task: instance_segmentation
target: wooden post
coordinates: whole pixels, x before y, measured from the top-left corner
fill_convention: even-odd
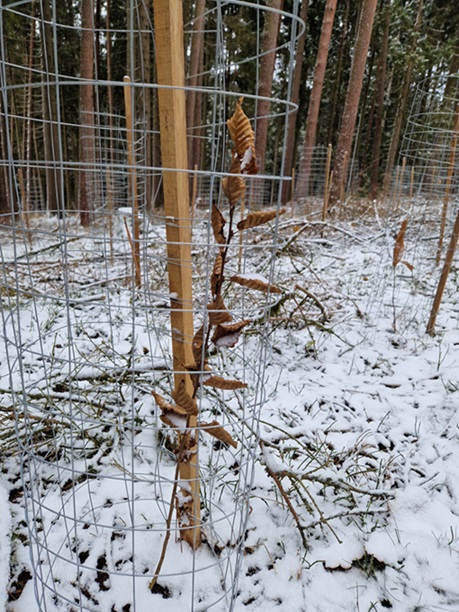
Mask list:
[[[436,265],[438,266],[440,262],[443,245],[447,216],[447,212],[451,187],[454,170],[457,145],[459,128],[459,104],[458,104],[455,111],[455,116],[452,140],[451,144],[446,183],[442,209],[439,240],[436,257]]]
[[[434,329],[442,298],[445,287],[452,265],[453,260],[459,237],[459,213],[458,211],[453,230],[439,282],[434,300],[426,330],[428,334],[433,335],[434,333]]]
[[[134,137],[132,98],[133,93],[130,78],[127,76],[124,77],[124,91],[126,118],[127,142],[127,150],[128,164],[130,169],[129,174],[129,180],[132,203],[132,215],[133,221],[132,240],[131,244],[135,276],[135,283],[137,287],[141,287],[140,249],[140,237],[139,216],[138,201],[137,178],[135,166]]]
[[[171,317],[174,382],[176,390],[183,383],[189,394],[193,394],[192,382],[183,365],[193,363],[192,342],[193,332],[191,236],[189,186],[186,129],[185,78],[182,11],[182,0],[154,0],[155,34],[161,150],[163,170],[164,203],[166,226],[169,287],[171,295]],[[186,461],[179,457],[180,480],[185,484],[192,499],[192,508],[187,517],[188,525],[180,524],[180,511],[179,516],[180,537],[196,549],[200,543],[200,500],[196,437],[195,445],[188,447],[188,457]],[[190,429],[197,427],[197,417],[189,416],[186,423]]]

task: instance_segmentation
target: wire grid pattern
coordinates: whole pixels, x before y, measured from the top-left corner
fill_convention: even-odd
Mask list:
[[[136,101],[135,132],[135,163],[128,163],[124,114],[110,113],[107,103],[110,95],[121,100],[123,83],[94,79],[96,110],[88,120],[96,135],[91,164],[76,163],[68,153],[81,126],[64,104],[82,85],[77,76],[59,73],[59,39],[79,33],[57,19],[57,1],[51,2],[54,68],[47,65],[48,57],[38,49],[30,55],[29,67],[15,64],[9,18],[29,32],[44,32],[47,19],[43,4],[14,3],[0,10],[2,118],[5,123],[2,170],[7,180],[8,204],[15,213],[4,213],[1,225],[2,334],[6,359],[1,359],[3,380],[8,380],[8,393],[2,396],[3,410],[14,409],[17,443],[20,449],[37,605],[40,611],[113,610],[232,610],[235,604],[257,442],[259,412],[265,400],[263,383],[269,343],[268,313],[276,297],[235,288],[227,304],[235,320],[251,319],[252,327],[237,346],[212,355],[212,366],[218,373],[247,382],[247,391],[202,391],[199,401],[200,419],[210,422],[216,417],[239,443],[235,450],[201,433],[198,446],[204,544],[195,552],[172,536],[155,595],[148,591],[165,534],[175,474],[177,436],[173,428],[163,427],[151,390],[168,397],[173,386],[165,224],[161,209],[154,207],[162,168],[151,164],[149,148],[159,134],[144,124],[145,101],[158,86],[136,82],[136,63],[131,63],[133,97]],[[257,80],[252,91],[228,91],[226,11],[230,5],[243,13],[256,8],[259,21],[266,8],[262,3],[214,2],[204,15],[213,28],[215,59],[201,90],[210,99],[208,116],[196,135],[206,148],[206,166],[197,173],[205,189],[186,224],[193,224],[192,255],[195,329],[205,319],[215,247],[209,220],[212,200],[225,208],[220,186],[230,161],[225,122],[241,92],[252,104],[257,98]],[[257,272],[274,281],[274,257],[277,241],[276,221],[268,230],[254,231],[231,248],[231,272]],[[133,204],[128,187],[134,170],[138,179],[142,288],[136,287],[129,233],[133,225]],[[255,195],[261,183],[273,206],[280,206],[282,163],[278,173],[247,181],[247,210],[263,202]],[[77,186],[82,172],[88,176],[91,225],[81,228]],[[297,16],[299,2],[294,2],[292,13],[281,12],[291,28],[288,67],[291,71],[294,43],[302,28]],[[287,114],[293,111],[288,92],[271,103],[272,119],[286,124]],[[252,57],[240,59],[240,64],[253,62],[257,76],[261,42],[257,36]],[[52,133],[53,150],[39,156],[46,130]],[[132,29],[116,33],[131,45],[139,31]],[[140,5],[129,4],[131,25]]]

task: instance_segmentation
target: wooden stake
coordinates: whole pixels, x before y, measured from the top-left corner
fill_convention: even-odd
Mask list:
[[[161,150],[163,169],[164,204],[165,212],[169,285],[171,296],[171,316],[174,381],[176,390],[183,381],[189,394],[194,394],[190,377],[184,370],[184,364],[193,363],[192,343],[193,333],[191,239],[187,146],[186,132],[185,79],[182,10],[182,0],[154,0],[155,34]],[[200,498],[197,453],[197,435],[195,444],[187,448],[187,461],[179,457],[180,478],[192,497],[192,508],[187,516],[188,524],[179,524],[181,538],[197,549],[200,543]],[[197,418],[193,416],[187,419],[188,429],[197,427]]]
[[[135,165],[133,118],[132,97],[133,92],[132,90],[130,78],[126,75],[124,78],[124,93],[126,116],[127,146],[128,166],[130,167],[129,180],[132,203],[132,216],[133,220],[132,245],[131,243],[135,275],[135,283],[137,287],[141,287],[140,249],[140,238],[139,215],[138,202],[137,179]]]
[[[455,111],[455,118],[448,166],[447,177],[444,194],[441,218],[439,240],[436,257],[436,265],[438,266],[440,262],[446,224],[449,199],[451,189],[452,179],[454,171],[455,161],[457,146],[459,127],[459,104],[458,104]]]
[[[439,282],[434,300],[429,319],[426,331],[428,334],[433,335],[436,321],[443,295],[445,287],[452,265],[453,260],[459,237],[459,213],[458,211],[453,230]]]

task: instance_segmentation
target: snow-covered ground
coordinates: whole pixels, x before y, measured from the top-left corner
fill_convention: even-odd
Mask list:
[[[265,360],[266,401],[261,413],[261,436],[244,539],[235,606],[237,612],[288,610],[294,612],[384,611],[405,612],[459,611],[459,314],[458,269],[453,266],[438,317],[435,337],[427,335],[425,330],[440,271],[435,265],[437,225],[428,225],[423,204],[406,212],[400,211],[387,222],[372,214],[363,220],[306,223],[301,216],[284,215],[280,221],[281,247],[276,257],[275,282],[284,291],[271,315],[270,348]],[[0,609],[6,586],[5,567],[11,546],[10,612],[30,612],[40,609],[34,598],[28,541],[19,479],[18,455],[10,454],[3,460],[0,489]],[[162,596],[146,594],[129,607],[129,594],[99,575],[94,609],[132,612],[205,610],[205,603],[190,602],[190,590],[185,581],[182,589],[163,591]],[[401,263],[392,267],[395,238],[404,217],[409,216],[403,258],[415,267],[411,270]],[[267,275],[258,252],[269,238],[266,226],[255,233],[254,272]],[[188,552],[175,542],[169,552],[168,562],[180,569]],[[108,481],[93,496],[97,507],[106,507]],[[93,339],[100,332],[92,301]],[[2,357],[2,389],[7,388],[5,362]],[[56,606],[56,610],[79,610],[78,605]],[[209,592],[218,591],[218,577],[215,584],[207,584]],[[105,472],[114,465],[100,460]],[[209,609],[228,610],[228,603]],[[94,537],[94,549],[104,548]],[[57,500],[47,494],[47,504]],[[3,406],[9,405],[3,393]],[[155,597],[151,608],[148,597]]]

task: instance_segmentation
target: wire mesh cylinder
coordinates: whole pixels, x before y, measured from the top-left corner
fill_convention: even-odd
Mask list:
[[[191,228],[194,332],[207,336],[216,259],[221,248],[211,223],[214,207],[235,224],[226,229],[226,276],[266,283],[262,291],[247,286],[247,282],[228,284],[220,310],[242,325],[232,341],[209,342],[204,366],[190,371],[189,364],[174,364],[170,316],[175,297],[169,293],[167,276],[171,261],[162,198],[160,151],[157,94],[160,87],[154,80],[154,24],[146,3],[130,4],[115,28],[105,6],[91,32],[94,56],[92,78],[84,80],[72,55],[85,43],[77,14],[70,19],[62,3],[11,3],[0,10],[2,50],[1,75],[2,194],[1,243],[4,367],[15,416],[15,441],[7,451],[20,452],[38,610],[232,610],[237,597],[237,578],[242,560],[257,439],[269,334],[269,315],[279,298],[273,263],[277,245],[277,220],[237,233],[236,223],[266,203],[279,212],[283,175],[282,146],[290,105],[288,84],[269,99],[268,130],[277,136],[261,176],[245,178],[245,195],[236,211],[231,211],[222,191],[222,179],[230,174],[231,148],[226,122],[243,94],[244,109],[256,132],[260,123],[258,87],[261,27],[268,13],[278,12],[291,37],[276,53],[278,67],[291,72],[294,43],[301,30],[296,1],[291,12],[274,11],[260,2],[213,2],[185,24],[186,52],[193,55],[193,42],[203,29],[205,51],[187,80],[187,95],[199,110],[188,135],[189,154],[195,163],[178,171],[188,173],[192,200],[188,216],[177,221]],[[202,545],[195,550],[183,541],[176,510],[185,503],[190,483],[182,482],[177,465],[183,435],[196,438]],[[171,404],[176,372],[200,378],[196,391],[199,425],[185,431],[181,419],[165,418],[156,396]],[[236,24],[247,22],[260,26],[243,56],[233,43]],[[151,592],[166,536],[170,535],[162,568]],[[130,84],[117,77],[121,52]],[[210,375],[233,381],[231,389],[223,383],[208,384]],[[132,103],[131,128],[126,113],[126,86]],[[90,106],[85,108],[82,101],[89,87]]]

